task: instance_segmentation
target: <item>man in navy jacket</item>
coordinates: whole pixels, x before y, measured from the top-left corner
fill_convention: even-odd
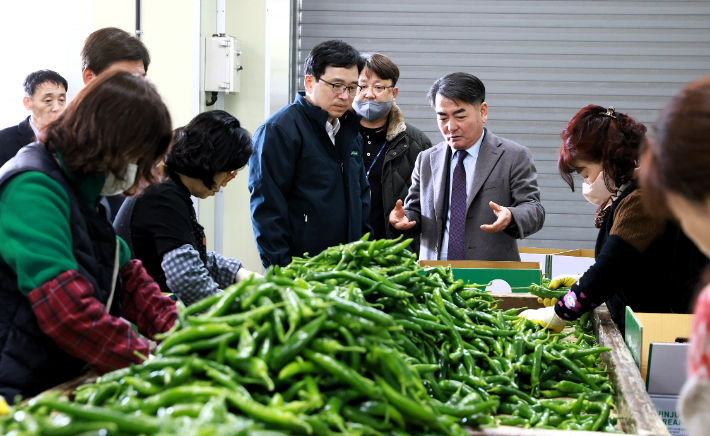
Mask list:
[[[255,239],[264,267],[272,265],[287,265],[294,256],[316,255],[325,248],[358,239],[370,230],[368,222],[370,203],[369,188],[362,159],[362,151],[358,136],[360,116],[350,110],[354,98],[359,91],[358,78],[365,61],[355,49],[343,41],[331,40],[316,45],[305,60],[304,67],[306,93],[297,95],[294,102],[278,111],[259,127],[254,136],[255,151],[249,162],[249,176],[250,202]]]
[[[56,72],[49,70],[41,70],[29,74],[26,78],[24,84],[25,95],[23,102],[26,109],[31,112],[29,116],[17,125],[0,130],[0,167],[16,155],[22,147],[35,141],[40,131],[58,117],[66,107],[66,102],[68,85],[66,80]]]

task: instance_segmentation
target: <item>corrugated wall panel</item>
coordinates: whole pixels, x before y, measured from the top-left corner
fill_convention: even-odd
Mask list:
[[[476,75],[485,83],[490,110],[487,126],[492,132],[531,148],[538,169],[542,200],[547,212],[546,224],[542,231],[521,242],[523,246],[570,249],[593,248],[597,233],[593,225],[594,207],[583,199],[580,188],[572,192],[557,174],[557,154],[560,144],[559,135],[569,119],[580,109],[590,103],[615,107],[649,126],[669,99],[686,83],[710,73],[710,1],[540,1],[408,0],[295,0],[294,70],[293,89],[303,90],[302,61],[313,46],[326,39],[344,39],[361,51],[376,51],[385,54],[398,64],[401,74],[397,101],[407,120],[428,134],[435,144],[441,141],[434,114],[424,95],[435,79],[452,72],[465,71]]]

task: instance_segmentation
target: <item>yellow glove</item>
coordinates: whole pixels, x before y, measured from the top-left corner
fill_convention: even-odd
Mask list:
[[[570,287],[576,283],[580,279],[582,275],[561,275],[556,277],[552,279],[548,288],[552,290],[557,289],[561,287]]]
[[[542,304],[546,307],[554,306],[557,303],[558,299],[553,297],[554,298],[545,298],[539,297],[538,296],[537,301]]]
[[[566,321],[558,317],[554,311],[554,307],[551,306],[539,309],[529,309],[522,312],[520,316],[526,318],[532,322],[557,333],[561,332],[564,328],[566,324]]]

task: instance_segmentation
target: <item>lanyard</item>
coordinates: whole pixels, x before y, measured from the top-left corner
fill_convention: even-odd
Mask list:
[[[376,162],[380,155],[387,145],[387,141],[385,141],[385,142],[377,154],[370,167],[367,171],[366,176],[369,180],[369,175]]]

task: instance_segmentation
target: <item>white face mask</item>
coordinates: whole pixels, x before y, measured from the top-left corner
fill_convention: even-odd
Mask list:
[[[589,202],[597,206],[601,206],[614,194],[607,189],[604,180],[604,173],[600,172],[595,181],[590,184],[586,182],[583,182],[583,195]]]
[[[111,171],[107,173],[104,185],[100,193],[101,196],[113,196],[121,193],[132,187],[135,181],[138,165],[129,163],[127,167],[123,178],[124,180],[117,179]]]

